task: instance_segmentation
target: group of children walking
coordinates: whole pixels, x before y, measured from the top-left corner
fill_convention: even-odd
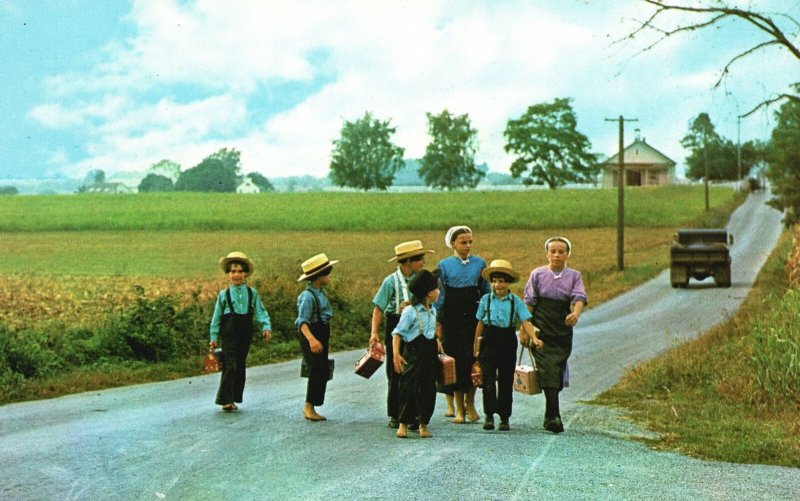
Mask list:
[[[399,438],[407,438],[409,430],[417,430],[423,439],[432,436],[428,428],[434,410],[437,391],[446,394],[446,414],[456,424],[480,420],[474,401],[475,391],[471,374],[474,360],[479,362],[483,376],[482,387],[485,431],[495,429],[495,415],[499,418],[498,430],[509,431],[512,409],[513,381],[518,343],[533,348],[546,405],[543,427],[556,434],[564,430],[559,408],[559,393],[568,381],[567,360],[572,350],[572,334],[587,299],[580,272],[565,266],[573,245],[564,237],[549,238],[544,246],[548,264],[533,270],[526,284],[524,301],[508,290],[510,285],[519,281],[520,275],[507,260],[496,259],[487,266],[483,259],[472,254],[473,234],[467,225],[450,227],[444,241],[455,254],[440,261],[435,271],[424,269],[426,254],[434,253],[418,240],[399,243],[389,261],[398,263],[395,271],[384,279],[373,300],[370,345],[381,342],[385,347],[388,424]],[[233,252],[219,261],[231,284],[218,294],[210,329],[212,349],[222,338],[222,372],[216,402],[225,411],[234,411],[241,402],[245,379],[245,364],[255,319],[267,340],[271,338],[270,319],[256,290],[244,284],[254,265],[242,252]],[[303,417],[311,421],[327,420],[315,409],[323,404],[330,371],[328,353],[332,308],[322,288],[330,282],[330,272],[339,261],[329,260],[325,254],[319,254],[301,263],[302,273],[298,280],[308,283],[297,299],[298,316],[295,322],[308,378]],[[443,352],[455,359],[456,382],[446,387],[436,384],[439,367],[438,354]],[[382,322],[385,334],[379,335]]]

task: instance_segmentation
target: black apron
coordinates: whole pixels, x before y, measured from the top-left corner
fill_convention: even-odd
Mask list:
[[[472,388],[471,369],[474,359],[473,353],[474,337],[477,321],[476,316],[478,305],[481,295],[478,286],[460,288],[446,287],[446,294],[443,307],[442,318],[443,333],[442,342],[444,352],[456,360],[456,384],[445,387],[437,385],[437,390],[446,392],[457,391],[466,391]]]
[[[570,314],[571,301],[562,301],[540,297],[534,308],[532,322],[540,331],[539,337],[544,343],[543,347],[534,351],[534,356],[537,364],[539,381],[541,388],[552,388],[560,390],[563,388],[563,376],[567,360],[571,353],[573,337],[573,328],[565,324],[565,317]]]

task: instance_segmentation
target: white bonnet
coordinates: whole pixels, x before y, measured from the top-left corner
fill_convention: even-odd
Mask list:
[[[558,236],[552,237],[547,239],[544,245],[545,251],[548,252],[548,246],[551,242],[555,241],[559,241],[565,243],[568,257],[571,255],[572,245],[570,241],[565,237]]]
[[[448,248],[452,248],[452,239],[454,233],[460,230],[464,230],[471,234],[472,230],[468,227],[464,225],[457,225],[459,226],[454,226],[450,228],[447,232],[445,236],[445,244]]]

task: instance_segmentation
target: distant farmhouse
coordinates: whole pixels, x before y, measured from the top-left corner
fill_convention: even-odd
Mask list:
[[[641,138],[637,128],[635,141],[623,149],[625,168],[625,186],[657,186],[671,184],[675,181],[675,169],[676,163],[653,147],[646,143],[645,139]],[[603,162],[602,187],[617,187],[619,158],[617,153]]]
[[[84,192],[89,193],[116,194],[129,194],[133,193],[133,190],[125,184],[117,182],[97,182],[85,187]]]
[[[236,192],[242,194],[253,194],[261,192],[260,188],[255,184],[253,182],[249,177],[245,177],[241,184],[237,185]]]

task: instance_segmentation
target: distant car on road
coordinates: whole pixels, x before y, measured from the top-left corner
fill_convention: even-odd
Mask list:
[[[714,278],[717,287],[731,287],[731,260],[729,250],[733,242],[733,235],[729,235],[725,229],[679,229],[674,236],[670,250],[670,282],[673,288],[688,286],[689,279],[703,280],[710,276]]]

